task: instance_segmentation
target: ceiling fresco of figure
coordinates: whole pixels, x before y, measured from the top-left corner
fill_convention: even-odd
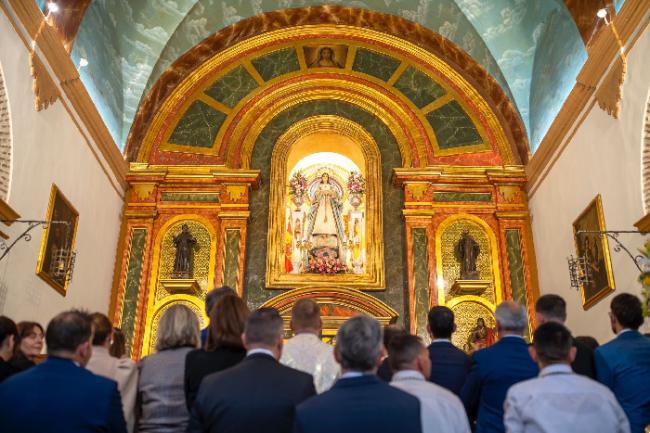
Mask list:
[[[392,14],[418,23],[454,42],[471,56],[493,76],[517,106],[527,131],[534,152],[573,86],[576,76],[586,59],[585,45],[564,0],[366,0],[360,1],[270,0],[93,0],[86,12],[73,47],[72,58],[78,64],[80,58],[89,59],[89,65],[81,70],[81,77],[118,145],[123,149],[140,103],[164,71],[176,60],[206,37],[228,26],[250,17],[278,9],[334,4]],[[614,9],[619,11],[624,0],[614,0]]]

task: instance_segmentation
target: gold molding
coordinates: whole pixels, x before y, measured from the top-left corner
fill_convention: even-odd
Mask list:
[[[16,220],[20,218],[20,215],[4,200],[0,199],[0,217],[5,225],[10,226]]]
[[[576,132],[590,113],[595,101],[595,93],[598,85],[618,56],[627,54],[631,50],[650,22],[650,3],[646,0],[626,0],[621,10],[613,17],[612,22],[609,26],[603,26],[594,37],[591,44],[587,47],[588,58],[577,78],[574,87],[526,168],[529,181],[528,188],[529,198],[533,196],[542,182],[573,138]],[[625,53],[621,53],[621,45],[625,46]]]
[[[372,242],[382,237],[381,164],[379,150],[371,135],[362,127],[355,122],[336,116],[327,115],[310,117],[293,125],[278,139],[272,153],[269,200],[268,249],[266,264],[266,288],[281,288],[300,287],[306,285],[324,287],[335,285],[343,285],[360,288],[364,290],[381,290],[385,289],[383,242]],[[328,132],[337,133],[348,137],[360,146],[365,158],[366,190],[366,273],[361,275],[353,274],[342,274],[323,277],[316,274],[287,274],[282,271],[282,258],[285,218],[286,186],[288,177],[287,156],[293,144],[300,138],[314,132]]]
[[[633,225],[641,232],[645,234],[646,233],[650,233],[650,213],[648,213]]]
[[[627,63],[625,57],[622,56],[616,60],[614,65],[594,94],[600,108],[616,119],[620,116],[621,104],[623,85],[627,69]]]

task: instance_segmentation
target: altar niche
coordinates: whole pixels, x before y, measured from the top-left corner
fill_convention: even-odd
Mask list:
[[[368,290],[384,289],[384,284],[380,186],[381,182],[379,152],[371,136],[360,126],[348,120],[334,116],[319,116],[299,122],[279,138],[273,151],[271,174],[269,226],[269,248],[267,256],[267,287],[278,288],[300,287],[306,284],[313,286],[346,285]]]

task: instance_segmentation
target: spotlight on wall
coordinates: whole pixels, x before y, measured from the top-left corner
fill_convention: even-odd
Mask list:
[[[597,17],[602,19],[606,17],[608,13],[606,8],[602,8],[597,11]]]
[[[79,67],[82,68],[88,66],[88,64],[89,64],[87,59],[82,57],[79,61]]]
[[[47,8],[50,13],[56,13],[59,11],[59,7],[55,2],[51,1],[47,3]]]

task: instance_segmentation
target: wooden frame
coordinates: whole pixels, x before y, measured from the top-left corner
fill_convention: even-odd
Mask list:
[[[588,309],[615,290],[615,286],[607,236],[595,234],[578,234],[578,230],[593,231],[605,231],[606,227],[604,218],[601,195],[599,193],[581,213],[573,223],[574,241],[578,258],[587,256],[590,280],[589,284],[582,284],[580,288],[584,310]]]
[[[64,278],[57,279],[50,273],[49,269],[51,265],[51,256],[56,242],[67,244],[70,251],[74,251],[77,227],[79,218],[79,214],[66,197],[61,192],[56,184],[52,184],[46,218],[47,222],[56,221],[68,221],[71,225],[57,224],[53,225],[49,224],[44,228],[42,238],[36,271],[37,275],[65,297],[69,280],[69,269]]]

